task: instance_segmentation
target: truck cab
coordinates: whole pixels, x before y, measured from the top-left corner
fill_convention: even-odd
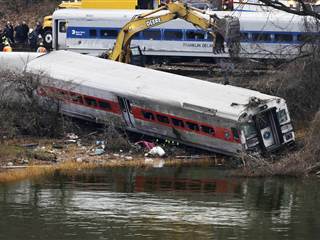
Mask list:
[[[157,8],[160,4],[161,0],[81,0],[83,1],[77,0],[72,0],[74,1],[68,0],[70,1],[63,1],[58,7],[58,9],[70,8],[74,8],[79,9],[77,8],[94,9],[152,9]],[[53,36],[52,35],[52,15],[44,17],[43,23],[43,36],[44,44],[47,49],[51,49],[52,47]]]

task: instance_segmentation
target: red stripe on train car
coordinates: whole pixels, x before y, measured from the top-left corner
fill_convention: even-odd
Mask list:
[[[173,115],[166,114],[147,109],[143,109],[138,107],[132,107],[132,112],[135,118],[141,120],[158,124],[160,124],[167,127],[174,128],[189,132],[192,132],[196,134],[203,135],[208,137],[217,138],[225,141],[232,142],[240,143],[240,139],[235,138],[235,137],[230,129],[209,125],[206,123],[199,122],[191,120],[185,118],[177,117]],[[209,127],[214,129],[214,134],[209,134],[205,132],[202,131],[202,129],[197,130],[193,130],[187,127],[186,122],[195,124],[201,128],[204,126]],[[154,119],[146,119],[143,115],[143,111],[148,112],[154,114]],[[157,119],[157,115],[165,116],[169,119],[168,123],[158,121]],[[184,124],[184,127],[180,126],[173,125],[172,120],[173,119],[181,120]]]

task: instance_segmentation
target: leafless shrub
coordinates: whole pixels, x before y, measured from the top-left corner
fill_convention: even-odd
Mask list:
[[[320,51],[319,46],[314,46],[312,53],[307,57],[295,60],[288,64],[284,64],[278,67],[282,71],[277,71],[271,74],[265,75],[246,83],[245,86],[268,94],[282,97],[287,100],[288,105],[292,116],[295,120],[302,121],[311,120],[320,107],[320,83],[319,85],[320,77],[320,73],[319,69],[320,61]]]
[[[129,140],[129,138],[126,132],[124,127],[114,126],[114,122],[106,120],[106,122],[104,126],[103,136],[105,141],[106,141],[106,148],[107,150],[116,151],[121,150],[125,151],[129,151],[133,147]]]
[[[23,134],[26,134],[34,136],[44,136],[51,137],[60,135],[63,131],[64,126],[63,125],[64,121],[61,121],[61,116],[59,113],[59,104],[57,101],[49,100],[40,100],[35,93],[40,83],[40,75],[26,74],[22,75],[18,75],[8,72],[0,72],[0,135],[5,136],[12,137]]]

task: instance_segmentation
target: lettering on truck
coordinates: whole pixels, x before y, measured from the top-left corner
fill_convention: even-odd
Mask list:
[[[146,21],[147,28],[148,27],[153,26],[157,24],[161,23],[161,18],[160,17]]]

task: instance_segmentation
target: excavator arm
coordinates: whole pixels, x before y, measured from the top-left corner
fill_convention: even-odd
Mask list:
[[[130,46],[131,40],[134,35],[142,31],[165,23],[178,18],[183,19],[204,30],[209,32],[212,36],[213,40],[213,52],[220,52],[223,47],[224,41],[226,42],[229,49],[229,54],[233,57],[237,55],[239,51],[240,29],[239,21],[237,18],[228,16],[221,19],[215,15],[210,15],[204,16],[205,12],[199,9],[193,8],[182,2],[177,1],[175,2],[170,2],[159,8],[146,14],[137,15],[120,30],[114,47],[108,58],[112,60],[128,63],[130,62],[131,55]],[[156,14],[163,10],[168,10],[163,14]]]

